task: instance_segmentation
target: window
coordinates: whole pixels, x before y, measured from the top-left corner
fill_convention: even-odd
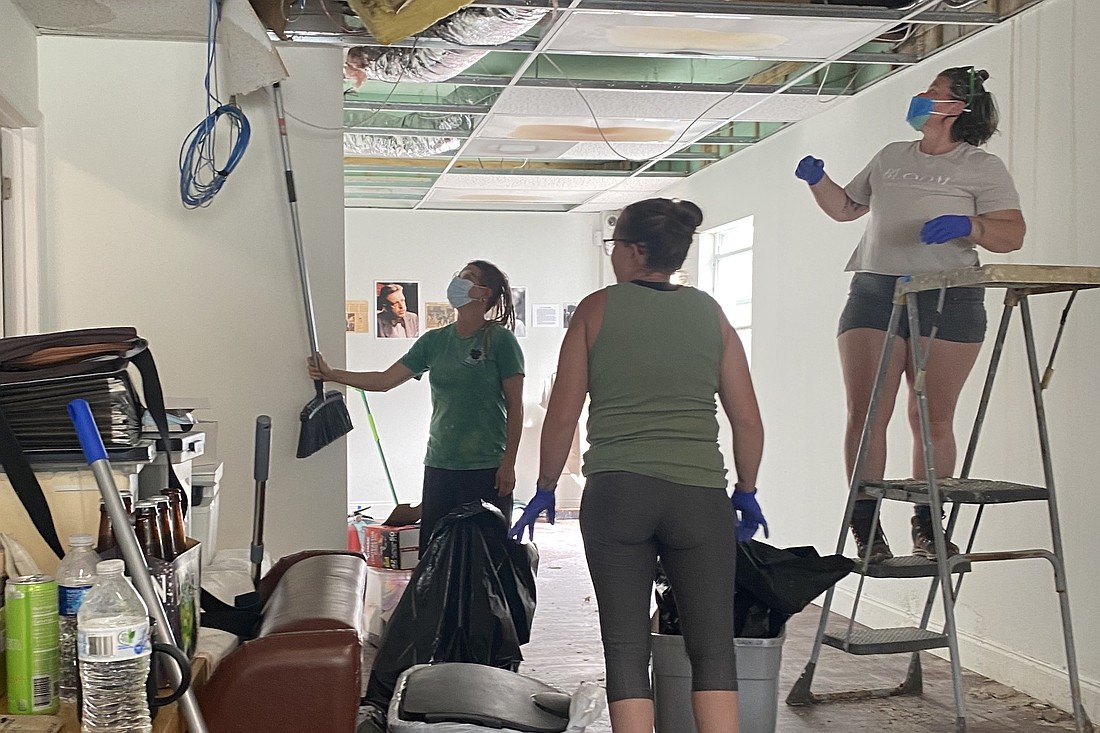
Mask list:
[[[703,236],[704,256],[709,255],[710,274],[709,291],[722,307],[727,317],[740,336],[751,363],[752,321],[752,270],[754,230],[753,217],[749,216],[705,232]],[[707,271],[705,262],[703,272]]]

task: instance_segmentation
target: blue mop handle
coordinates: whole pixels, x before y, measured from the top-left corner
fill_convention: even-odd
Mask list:
[[[92,471],[115,530],[116,540],[134,585],[155,622],[153,633],[156,639],[165,644],[179,647],[160,597],[155,587],[149,570],[117,488],[107,454],[88,402],[82,399],[76,399],[69,402],[67,410],[73,424],[86,459]],[[189,733],[209,733],[193,692],[188,686],[178,702]],[[167,666],[169,678],[175,688],[179,689],[183,683],[183,672],[177,665],[171,664]]]
[[[97,461],[107,459],[107,454],[88,402],[83,399],[74,399],[68,405],[67,410],[76,431],[77,436],[88,464],[92,465]]]

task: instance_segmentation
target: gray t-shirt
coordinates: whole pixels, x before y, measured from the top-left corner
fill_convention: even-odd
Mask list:
[[[919,141],[891,143],[881,150],[845,188],[846,195],[854,202],[870,207],[869,220],[864,234],[846,266],[846,271],[862,271],[890,275],[918,274],[977,266],[979,262],[974,243],[965,237],[937,245],[925,245],[920,240],[920,230],[927,221],[946,214],[974,216],[1002,210],[1020,209],[1019,196],[1004,163],[997,157],[967,143],[962,143],[949,153],[938,155],[925,154],[919,150]]]

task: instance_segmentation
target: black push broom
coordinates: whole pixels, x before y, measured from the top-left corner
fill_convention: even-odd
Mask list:
[[[335,390],[325,392],[323,380],[314,381],[316,396],[307,403],[300,413],[300,432],[296,458],[306,458],[349,432],[353,426],[342,394]],[[272,86],[285,174],[285,178],[305,310],[312,357],[316,363],[319,350],[314,313],[305,257],[286,127],[286,123],[280,84],[276,83]]]

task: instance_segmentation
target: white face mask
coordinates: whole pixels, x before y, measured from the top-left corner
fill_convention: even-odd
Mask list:
[[[461,277],[455,276],[448,285],[447,292],[447,299],[451,306],[457,309],[469,303],[474,299],[469,295],[475,284]]]

